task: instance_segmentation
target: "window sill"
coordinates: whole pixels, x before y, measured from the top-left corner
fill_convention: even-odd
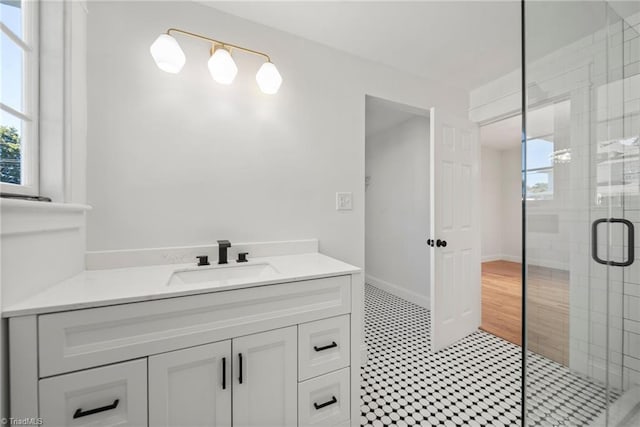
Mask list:
[[[71,204],[13,199],[0,199],[0,210],[2,218],[0,233],[3,237],[17,234],[51,232],[55,231],[80,229],[85,227],[85,212],[91,209],[90,206],[79,204]]]
[[[87,211],[92,209],[92,207],[88,205],[65,203],[50,202],[27,200],[6,198],[2,198],[0,201],[0,207],[4,213],[5,210],[18,210],[25,209],[61,211],[78,212]]]

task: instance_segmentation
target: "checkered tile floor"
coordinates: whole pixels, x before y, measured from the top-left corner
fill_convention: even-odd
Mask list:
[[[430,314],[428,310],[366,284],[365,299],[365,337],[369,352],[369,361],[362,371],[361,426],[494,426],[520,426],[520,347],[485,332],[476,332],[448,348],[437,353],[429,352]],[[530,377],[528,426],[586,426],[605,409],[605,389],[571,373],[565,366],[531,353],[528,363]]]

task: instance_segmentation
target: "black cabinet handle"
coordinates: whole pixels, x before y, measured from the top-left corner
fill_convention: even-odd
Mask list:
[[[332,343],[321,347],[315,346],[314,345],[314,350],[317,352],[333,348],[338,347],[337,343],[334,341],[332,341]]]
[[[592,224],[592,258],[598,263],[613,266],[626,267],[633,264],[635,257],[635,233],[634,224],[628,220],[620,218],[602,218],[595,220]],[[597,228],[602,223],[621,223],[627,226],[628,235],[627,242],[628,251],[627,252],[627,258],[624,262],[609,261],[599,258],[598,253],[598,237]]]
[[[334,396],[332,396],[331,400],[328,401],[320,404],[316,403],[314,403],[314,406],[316,410],[318,410],[330,405],[337,403],[337,398]]]
[[[226,388],[226,357],[223,357],[222,360],[222,389],[225,390]]]
[[[428,239],[427,241],[427,245],[431,247],[435,246],[434,245],[434,240],[432,239]]]
[[[238,354],[239,366],[239,375],[238,379],[240,385],[241,384],[243,383],[243,358],[242,353],[240,353]]]
[[[119,403],[119,399],[114,399],[113,403],[105,406],[84,411],[80,407],[76,410],[72,418],[75,419],[91,415],[110,410],[116,409]]]
[[[447,242],[445,240],[441,240],[439,238],[436,242],[436,246],[439,247],[445,247],[447,246]]]

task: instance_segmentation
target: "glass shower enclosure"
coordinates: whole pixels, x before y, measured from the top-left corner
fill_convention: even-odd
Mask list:
[[[640,247],[640,2],[568,1],[524,1],[523,6],[523,112],[523,261],[524,343],[523,420],[525,425],[571,426],[640,426]],[[560,380],[548,381],[550,371]]]

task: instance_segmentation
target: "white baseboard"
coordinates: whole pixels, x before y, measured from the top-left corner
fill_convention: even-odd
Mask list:
[[[568,264],[551,260],[540,260],[529,258],[527,258],[527,265],[534,266],[559,270],[568,271],[570,270],[570,266]]]
[[[368,361],[368,348],[366,344],[362,342],[360,350],[361,360],[361,367],[363,367],[367,365]]]
[[[558,262],[551,260],[540,260],[536,259],[528,258],[528,265],[567,271],[569,270],[569,266],[567,264]],[[512,255],[504,254],[499,254],[497,255],[485,255],[481,257],[481,262],[501,261],[506,261],[518,263],[522,262],[521,256]]]
[[[370,275],[365,275],[365,282],[371,285],[411,302],[428,309],[430,308],[430,302],[429,297],[424,296],[400,286],[383,280]]]
[[[520,263],[521,261],[521,256],[517,256],[504,254],[496,254],[494,255],[483,255],[480,262],[502,261],[507,261]]]
[[[520,263],[522,262],[522,260],[521,256],[518,256],[503,254],[501,259],[507,261],[511,262]]]
[[[570,267],[565,263],[539,259],[527,258],[527,264],[536,267],[552,268],[556,270],[561,270],[568,271]],[[484,255],[482,258],[482,262],[500,261],[506,261],[522,263],[522,257],[513,255],[499,254],[501,255]]]

